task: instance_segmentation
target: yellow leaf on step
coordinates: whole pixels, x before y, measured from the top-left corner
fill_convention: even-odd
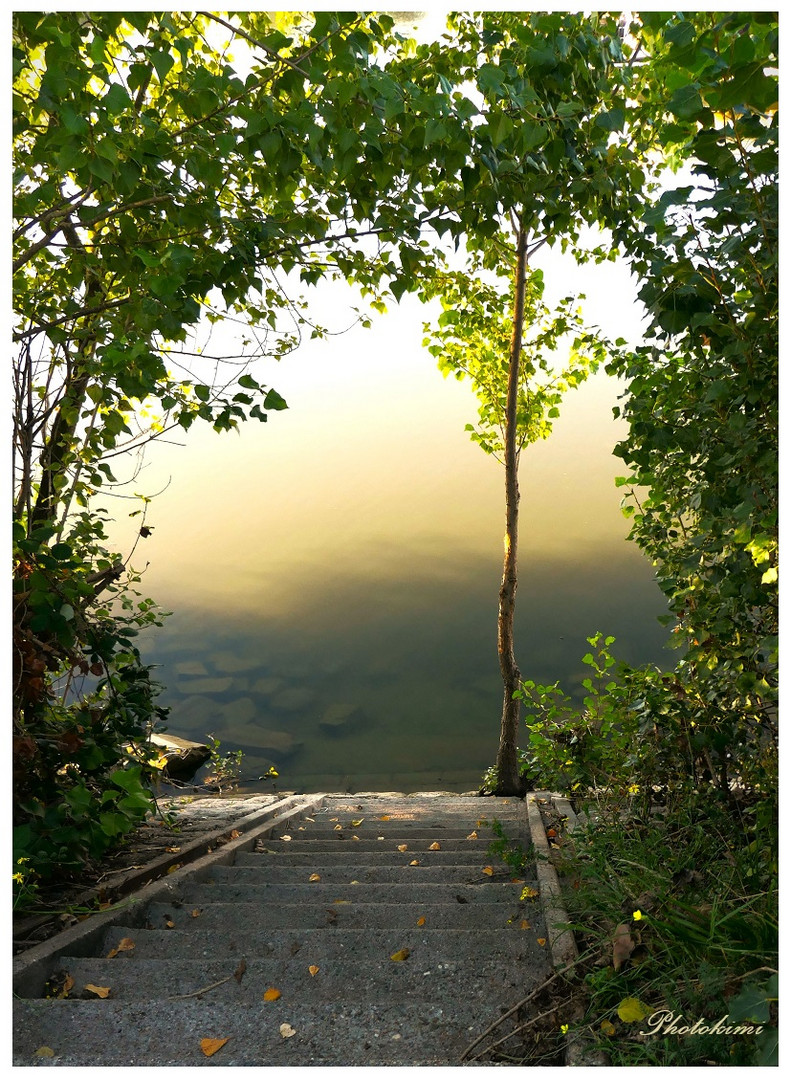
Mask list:
[[[411,861],[409,865],[412,866],[416,866],[420,865],[418,860],[416,859]]]
[[[399,852],[404,852],[408,850],[408,845],[406,844],[402,844],[397,846],[397,850],[401,851]]]
[[[288,1038],[292,1037],[296,1034],[296,1030],[288,1023],[281,1024],[279,1029],[280,1033],[283,1038]]]
[[[312,977],[315,977],[318,973],[320,969],[317,965],[312,965],[307,969]]]
[[[359,818],[361,819],[356,819],[351,822],[352,827],[358,827],[363,823],[364,819],[365,818]]]
[[[425,917],[422,916],[418,918],[417,922],[417,926],[421,927],[425,924],[426,920]]]
[[[33,1056],[45,1058],[50,1058],[55,1057],[55,1053],[53,1049],[47,1046],[41,1046],[35,1051]]]
[[[167,874],[171,874],[180,869],[182,864],[177,863],[170,866],[167,870]]]
[[[315,873],[311,874],[309,878],[309,882],[317,882],[321,880],[321,878],[319,874]]]
[[[201,914],[201,910],[197,908],[194,908],[190,913],[190,917],[192,918],[196,918],[200,916]]]
[[[488,876],[493,876],[494,871],[491,866],[487,866],[482,869],[482,873]]]
[[[390,959],[395,962],[400,962],[404,961],[410,956],[410,951],[407,947],[398,951],[391,955]]]
[[[263,996],[263,1000],[268,1001],[275,1001],[279,999],[282,995],[280,990],[276,988],[272,987],[264,992]]]
[[[200,1046],[201,1050],[206,1057],[211,1057],[228,1042],[228,1038],[219,1039],[205,1038],[200,1040]]]
[[[342,829],[343,827],[339,824],[334,827],[334,831],[342,831]]]
[[[381,815],[378,820],[385,821],[387,821],[391,819],[391,817],[392,816],[384,814],[386,815]]]
[[[522,919],[520,924],[520,929],[525,930],[531,929],[531,926],[528,920]]]
[[[430,845],[430,846],[428,850],[440,850],[441,848],[439,842],[435,842]]]
[[[86,984],[83,989],[102,999],[109,997],[111,992],[109,987],[100,987],[93,984]]]
[[[466,839],[470,840],[477,839],[478,835],[477,831],[474,831],[467,835]]]
[[[537,940],[538,946],[544,947],[546,944],[546,939],[541,937],[537,938]]]

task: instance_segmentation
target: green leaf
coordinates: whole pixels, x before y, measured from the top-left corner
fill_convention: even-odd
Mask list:
[[[617,1010],[619,1018],[625,1023],[630,1023],[640,1021],[651,1015],[654,1009],[645,1005],[636,998],[625,998],[620,1003]]]
[[[284,410],[288,408],[287,402],[274,389],[270,389],[267,393],[264,400],[264,408],[269,410],[280,411]]]

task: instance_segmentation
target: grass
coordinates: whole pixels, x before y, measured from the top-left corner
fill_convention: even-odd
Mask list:
[[[595,1048],[604,1050],[613,1066],[776,1065],[777,1025],[777,880],[772,837],[765,837],[765,846],[755,845],[749,815],[708,795],[638,819],[618,813],[602,813],[594,825],[580,827],[574,835],[574,854],[560,868],[570,885],[565,899],[581,948],[593,954],[584,978],[584,1027]],[[650,1022],[672,1013],[673,1024]],[[701,1027],[714,1027],[720,1022],[718,1032],[702,1033]]]

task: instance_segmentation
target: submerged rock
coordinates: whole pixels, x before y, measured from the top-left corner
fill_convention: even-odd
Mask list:
[[[363,710],[358,706],[347,704],[336,704],[328,708],[319,722],[319,727],[322,732],[333,737],[341,737],[351,734],[365,724],[366,716]]]
[[[303,743],[287,732],[266,729],[253,724],[246,724],[234,730],[233,738],[228,739],[243,749],[254,750],[277,761],[282,761],[296,754],[301,748]]]

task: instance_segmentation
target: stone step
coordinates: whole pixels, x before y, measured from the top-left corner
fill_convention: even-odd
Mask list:
[[[412,882],[350,885],[348,881],[336,885],[324,881],[309,883],[247,885],[230,882],[210,884],[185,884],[178,890],[177,897],[184,907],[191,909],[207,904],[240,902],[260,905],[270,903],[318,903],[326,905],[339,898],[345,898],[360,903],[456,903],[488,906],[492,903],[511,902],[518,900],[523,888],[528,885],[537,891],[537,881],[529,878],[519,884],[510,882],[494,881],[476,885],[437,883],[416,884]]]
[[[492,996],[507,1003],[521,999],[525,976],[521,966],[504,970],[500,958],[492,955],[476,957],[475,962],[455,958],[420,964],[411,956],[404,962],[359,963],[351,973],[348,961],[316,963],[301,950],[282,959],[245,957],[244,971],[237,980],[241,958],[175,959],[131,958],[61,957],[60,969],[74,980],[69,999],[95,1000],[95,995],[84,988],[88,985],[109,989],[112,1000],[143,1001],[161,1000],[166,1008],[174,1007],[168,999],[193,995],[209,1002],[261,1002],[266,989],[277,988],[287,1001],[303,1001],[308,994],[312,1000],[341,1002],[352,994],[360,1000],[381,1001],[390,998],[395,1008],[406,1000],[431,1000],[463,980],[463,999],[488,1004]]]
[[[480,858],[485,857],[491,842],[479,839],[472,840],[455,838],[447,839],[434,833],[425,838],[373,836],[365,837],[356,835],[329,837],[320,839],[295,833],[286,833],[292,838],[286,842],[282,837],[259,841],[259,846],[268,852],[313,855],[324,852],[343,853],[345,857],[359,860],[359,852],[400,852],[401,847],[414,854],[436,851],[474,853]]]
[[[478,963],[483,955],[499,954],[504,964],[519,963],[527,954],[539,959],[546,951],[537,941],[546,939],[546,928],[537,914],[530,930],[498,929],[461,929],[400,928],[344,929],[340,922],[320,928],[273,929],[261,924],[249,926],[236,925],[222,929],[201,927],[199,918],[189,930],[148,930],[138,927],[114,926],[108,932],[99,955],[106,956],[124,940],[134,942],[134,952],[113,957],[121,963],[133,962],[135,958],[212,960],[222,958],[283,960],[301,949],[307,958],[306,964],[343,963],[352,971],[363,965],[390,964],[390,956],[408,947],[413,964],[428,966],[452,961]]]
[[[338,927],[346,929],[389,928],[415,928],[421,918],[428,929],[517,929],[523,920],[533,923],[540,913],[537,905],[519,901],[518,894],[511,902],[476,905],[449,903],[363,903],[341,896],[329,904],[312,902],[283,904],[271,903],[262,906],[252,903],[229,902],[213,903],[204,907],[191,907],[162,903],[151,904],[146,916],[146,926],[156,930],[171,929],[190,931],[195,928],[223,930],[228,926],[259,927],[263,930]]]
[[[344,824],[332,825],[296,824],[282,827],[271,836],[273,840],[278,839],[285,833],[291,835],[293,840],[341,840],[350,841],[353,835],[359,836],[360,840],[368,840],[383,835],[389,840],[395,838],[410,842],[425,840],[426,842],[456,840],[472,842],[476,839],[490,845],[496,838],[496,834],[486,827],[468,823],[460,827],[444,825],[426,826],[422,824],[380,822],[376,820],[356,827]],[[526,829],[520,830],[505,831],[508,837],[526,835]]]
[[[413,884],[424,883],[466,884],[474,885],[486,880],[502,883],[522,879],[523,875],[518,876],[508,867],[491,863],[493,875],[484,875],[482,864],[442,864],[410,866],[406,864],[392,866],[382,863],[349,864],[348,860],[327,865],[324,861],[296,866],[271,858],[250,866],[216,866],[196,880],[202,883],[269,884],[308,883],[314,873],[324,883],[383,883],[388,882]]]
[[[473,850],[465,849],[454,851],[442,849],[433,851],[417,846],[400,853],[395,847],[389,850],[382,850],[382,845],[363,848],[352,842],[341,850],[325,845],[317,850],[306,846],[308,840],[298,846],[294,844],[283,844],[279,850],[272,848],[270,841],[264,841],[265,849],[261,852],[239,852],[235,863],[237,867],[260,867],[271,864],[298,867],[320,862],[325,866],[336,865],[365,865],[408,866],[413,859],[418,859],[421,865],[434,866],[457,865],[483,866],[501,864],[499,858],[487,854],[486,850]]]
[[[104,1000],[100,1001],[37,1000],[18,1003],[14,1065],[48,1064],[62,1066],[225,1066],[435,1066],[459,1064],[465,1048],[500,1015],[500,998],[494,996],[489,1002],[467,1001],[462,993],[454,1002],[403,1002],[395,1009],[389,999],[382,1004],[355,997],[334,1003],[284,999],[242,1005],[238,1002],[191,999],[177,1002]],[[203,1038],[229,1040],[212,1058],[205,1058],[200,1045]],[[53,1058],[33,1057],[42,1045],[53,1049]],[[280,1033],[284,1023],[295,1033],[289,1038]]]

